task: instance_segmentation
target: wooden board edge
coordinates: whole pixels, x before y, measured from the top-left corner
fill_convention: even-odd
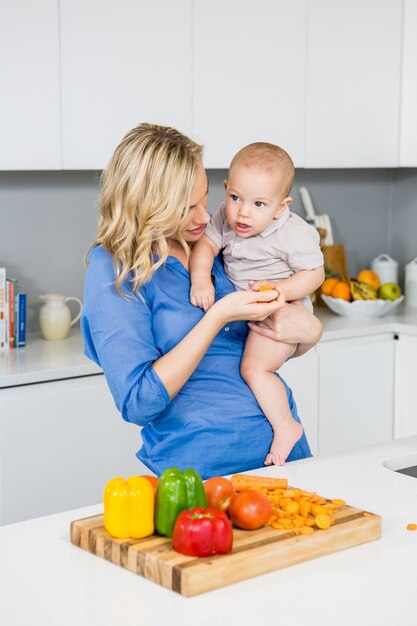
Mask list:
[[[213,559],[205,559],[193,567],[184,567],[180,565],[173,567],[173,590],[188,598],[197,595],[265,574],[274,572],[287,567],[328,555],[381,538],[381,518],[377,515],[370,514],[334,528],[330,542],[328,531],[318,531],[313,535],[304,536],[300,535],[289,537],[285,544],[279,542],[266,545],[257,549],[257,552],[249,563],[248,556],[245,552],[231,553],[227,560]],[[284,544],[286,551],[281,551]],[[290,559],[288,553],[293,552]],[[253,569],[249,574],[250,565]],[[208,578],[208,570],[211,576]]]

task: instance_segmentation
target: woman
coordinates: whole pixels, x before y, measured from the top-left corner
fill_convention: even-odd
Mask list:
[[[247,321],[265,321],[256,330],[262,334],[296,342],[304,341],[303,331],[311,338],[311,322],[299,306],[300,330],[279,331],[279,326],[285,326],[285,306],[274,323],[269,317],[278,311],[277,292],[234,291],[218,259],[212,269],[217,301],[207,312],[193,306],[189,300],[190,281],[188,267],[190,247],[200,239],[210,218],[207,208],[208,181],[201,159],[203,148],[172,128],[142,124],[128,133],[117,148],[103,176],[98,233],[88,257],[82,324],[86,354],[102,367],[116,404],[124,419],[142,426],[143,445],[136,456],[158,476],[167,467],[194,468],[204,477],[248,470],[262,466],[272,440],[272,430],[251,392],[240,376],[239,368],[247,331]],[[312,456],[304,435],[294,447],[287,460]],[[286,388],[293,417],[299,420],[291,391]],[[317,339],[322,329],[316,328]]]

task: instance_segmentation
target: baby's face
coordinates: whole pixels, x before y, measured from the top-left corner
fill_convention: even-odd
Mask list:
[[[283,194],[283,186],[281,178],[275,172],[261,171],[236,163],[233,167],[225,184],[226,194],[226,214],[227,220],[232,229],[241,237],[247,238],[258,234],[265,230],[274,220],[280,216],[291,202],[291,198],[287,197]]]

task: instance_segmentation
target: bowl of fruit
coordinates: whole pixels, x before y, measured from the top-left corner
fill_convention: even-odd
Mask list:
[[[354,318],[377,318],[386,315],[402,302],[404,298],[399,287],[396,283],[386,283],[381,285],[378,275],[370,269],[364,269],[358,275],[356,279],[342,279],[334,277],[327,277],[321,286],[321,298],[332,312],[345,317]]]

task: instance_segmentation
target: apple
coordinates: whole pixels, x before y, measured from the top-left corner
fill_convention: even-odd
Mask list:
[[[395,300],[401,296],[401,290],[399,286],[395,283],[384,283],[379,289],[378,295],[380,299],[387,300]]]

